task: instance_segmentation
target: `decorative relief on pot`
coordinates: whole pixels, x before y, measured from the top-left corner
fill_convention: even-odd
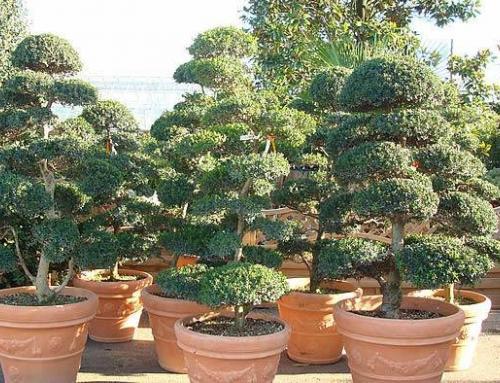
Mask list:
[[[24,340],[14,339],[0,339],[0,351],[11,355],[15,355],[21,353],[25,351],[31,347],[31,355],[40,355],[41,351],[36,342],[36,337],[32,337]]]
[[[61,349],[63,341],[61,336],[51,336],[48,342],[48,347],[50,351],[54,352]]]
[[[15,383],[24,383],[24,380],[20,371],[17,367],[13,366],[11,366],[8,370],[8,375],[10,382]]]
[[[380,355],[378,352],[365,360],[360,352],[353,350],[348,357],[352,358],[357,364],[363,364],[369,368],[373,372],[383,367],[387,375],[391,375],[390,372],[399,374],[405,376],[419,375],[428,372],[433,372],[439,369],[444,365],[445,361],[441,358],[439,353],[435,351],[425,358],[411,360],[407,362],[401,361],[395,361]]]
[[[196,357],[187,357],[186,362],[187,368],[189,372],[189,376],[191,383],[205,383],[208,381],[212,383],[251,383],[272,382],[278,367],[271,363],[271,365],[261,364],[257,367],[254,363],[247,367],[236,371],[226,371],[219,369],[215,370],[210,368]]]
[[[464,326],[462,327],[458,336],[456,339],[456,342],[473,341],[475,341],[479,336],[481,332],[481,325],[474,324],[469,326]]]

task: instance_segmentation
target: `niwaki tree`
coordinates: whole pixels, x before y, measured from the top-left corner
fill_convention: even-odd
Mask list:
[[[448,298],[452,301],[453,283],[473,284],[485,275],[491,265],[491,260],[499,257],[499,244],[490,237],[496,229],[497,218],[489,202],[498,189],[482,179],[486,169],[481,161],[458,145],[452,126],[443,116],[443,84],[426,65],[411,59],[395,57],[365,61],[348,77],[339,97],[340,106],[346,113],[337,117],[338,123],[328,133],[327,151],[332,161],[331,172],[343,190],[342,204],[337,206],[357,220],[377,219],[387,221],[391,228],[391,245],[387,245],[367,239],[351,238],[323,242],[318,259],[318,273],[323,278],[373,277],[380,284],[383,296],[381,315],[388,318],[398,318],[402,297],[401,283],[406,280],[419,288],[434,288],[448,286]],[[429,222],[433,228],[433,233],[407,235],[405,230],[410,222]],[[338,209],[323,218],[333,218]]]
[[[92,149],[86,162],[86,171],[93,175],[91,182],[83,184],[83,190],[92,197],[86,202],[87,212],[78,216],[77,220],[81,234],[81,241],[78,251],[78,265],[84,269],[105,269],[105,275],[98,275],[99,280],[119,281],[121,277],[119,267],[123,262],[144,260],[158,252],[157,234],[162,224],[161,210],[151,199],[157,186],[158,174],[157,166],[146,152],[145,147],[147,143],[146,134],[140,130],[137,121],[125,105],[113,100],[101,100],[84,108],[80,116],[64,122],[59,129],[93,142]]]
[[[189,50],[194,56],[190,62],[181,66],[174,75],[177,81],[199,84],[202,92],[184,96],[185,100],[175,106],[173,111],[167,112],[152,126],[152,135],[157,138],[166,163],[165,176],[159,185],[158,196],[165,207],[176,210],[182,222],[178,227],[163,234],[163,244],[176,254],[192,254],[200,256],[205,263],[222,264],[232,260],[251,259],[279,266],[279,253],[259,247],[244,246],[243,239],[248,230],[261,230],[271,238],[280,238],[291,234],[289,226],[265,218],[261,210],[271,207],[270,192],[276,188],[276,181],[289,173],[289,161],[295,161],[306,139],[314,130],[314,120],[302,112],[282,107],[275,96],[255,86],[252,67],[248,63],[248,56],[255,51],[255,41],[251,35],[231,28],[216,28],[198,36]],[[223,42],[215,45],[213,41]]]
[[[2,223],[0,252],[1,270],[10,270],[20,266],[36,289],[36,297],[42,305],[52,300],[67,284],[71,278],[80,237],[75,215],[85,204],[86,195],[82,192],[80,185],[92,182],[86,178],[91,174],[74,171],[84,165],[84,159],[89,148],[87,142],[55,134],[57,119],[51,109],[54,104],[77,106],[86,105],[96,101],[97,95],[94,86],[71,76],[80,71],[82,65],[77,53],[65,39],[49,34],[27,36],[12,53],[12,62],[17,72],[4,82],[1,94],[7,104],[0,113],[0,129],[2,133],[2,146],[0,152],[0,219]],[[68,261],[66,276],[58,288],[50,288],[49,274],[52,264],[59,264]],[[36,257],[36,270],[29,270],[25,258]]]

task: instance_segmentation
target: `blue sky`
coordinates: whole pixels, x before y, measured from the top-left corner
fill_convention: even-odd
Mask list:
[[[196,34],[209,28],[221,25],[242,25],[240,15],[246,0],[25,0],[31,31],[35,33],[50,32],[58,34],[70,40],[80,53],[85,66],[84,70],[86,75],[120,76],[147,76],[170,77],[177,66],[189,58],[186,48],[192,41]],[[480,48],[491,48],[500,57],[497,46],[500,42],[500,30],[498,18],[500,14],[500,0],[482,0],[482,11],[480,16],[467,23],[455,23],[444,28],[438,28],[423,20],[415,20],[414,27],[430,46],[442,45],[447,46],[453,37],[456,52],[462,54],[473,54]],[[500,82],[500,59],[489,67],[488,80]]]

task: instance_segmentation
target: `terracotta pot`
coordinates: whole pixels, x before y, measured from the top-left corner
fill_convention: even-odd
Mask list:
[[[290,359],[301,363],[314,364],[327,364],[337,362],[342,356],[343,344],[342,337],[337,331],[333,315],[333,306],[343,300],[362,296],[362,290],[347,282],[335,281],[322,283],[323,287],[338,289],[345,292],[336,294],[321,294],[293,292],[283,297],[278,301],[278,305],[280,318],[287,322],[291,328],[291,335],[288,344],[287,353]],[[292,289],[309,285],[309,278],[289,278],[289,284]]]
[[[89,336],[94,341],[110,343],[125,342],[133,339],[135,331],[138,326],[143,307],[140,295],[142,289],[152,284],[153,279],[150,274],[140,271],[122,269],[119,274],[125,275],[142,276],[142,279],[126,281],[112,282],[105,282],[93,281],[82,276],[78,276],[73,279],[73,286],[83,288],[91,291],[98,295],[99,299],[99,305],[97,313],[94,320],[90,323]],[[87,275],[94,273],[104,273],[107,271],[101,270],[95,270]]]
[[[155,346],[158,362],[163,369],[178,373],[187,373],[182,350],[177,345],[177,340],[174,330],[174,324],[178,319],[205,313],[211,311],[208,307],[189,301],[177,299],[166,298],[156,295],[159,291],[158,286],[154,285],[143,290],[142,295],[144,306],[149,316],[149,320],[155,342]]]
[[[87,339],[88,323],[95,315],[98,303],[97,296],[91,292],[77,288],[67,288],[63,289],[62,294],[88,298],[81,302],[72,304],[52,306],[16,306],[0,304],[0,361],[3,374],[6,383],[64,383],[75,382],[80,365],[82,355]],[[0,291],[1,296],[35,291],[34,287],[19,287]]]
[[[176,267],[179,268],[188,265],[194,265],[198,263],[198,257],[194,256],[184,255],[180,255],[182,256],[179,256],[176,263]]]
[[[241,337],[217,336],[198,333],[186,328],[185,325],[196,318],[179,319],[174,325],[179,347],[183,350],[189,377],[191,382],[196,383],[231,382],[248,382],[271,383],[274,379],[282,352],[286,347],[290,331],[289,326],[283,321],[285,328],[279,332],[269,335]]]
[[[465,318],[464,312],[457,306],[434,299],[411,297],[404,297],[401,308],[418,309],[442,314],[444,317],[422,320],[402,320],[375,318],[360,315],[349,312],[349,310],[373,310],[379,306],[382,300],[381,296],[367,296],[357,299],[342,301],[333,308],[338,331],[343,335],[349,365],[354,383],[399,382],[426,383],[436,383],[441,381],[446,362],[449,356],[450,348],[458,335]]]
[[[491,300],[487,297],[476,292],[465,290],[455,290],[455,296],[461,296],[478,303],[473,304],[457,305],[465,312],[465,321],[456,340],[451,347],[450,354],[445,367],[445,371],[455,371],[468,369],[472,364],[479,336],[481,332],[482,322],[486,319],[491,308]],[[444,299],[445,295],[444,289],[438,290],[423,290],[414,292],[409,295],[413,296],[422,296],[432,298]]]

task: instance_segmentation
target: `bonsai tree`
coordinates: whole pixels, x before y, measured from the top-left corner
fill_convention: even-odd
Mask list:
[[[283,274],[261,265],[252,264],[247,262],[239,262],[211,268],[204,265],[186,266],[179,269],[169,269],[162,272],[158,275],[157,283],[163,293],[172,297],[196,301],[213,308],[233,308],[235,315],[233,321],[233,326],[229,326],[227,335],[242,333],[245,329],[246,320],[247,316],[254,306],[267,302],[274,302],[289,291],[286,278]]]
[[[91,190],[92,198],[88,203],[92,213],[79,217],[79,223],[83,236],[79,251],[79,266],[86,268],[108,269],[110,281],[120,280],[119,266],[125,261],[146,259],[157,251],[157,233],[161,224],[161,210],[151,199],[155,191],[158,174],[156,166],[151,158],[146,154],[144,134],[140,131],[137,122],[129,110],[121,103],[111,100],[103,100],[84,108],[81,115],[67,125],[77,124],[80,128],[78,133],[83,136],[89,131],[95,142],[92,158],[87,162],[87,170],[93,174],[92,183],[84,185]]]
[[[416,61],[394,57],[366,61],[354,70],[347,80],[339,96],[340,105],[348,114],[340,117],[338,126],[330,131],[327,148],[333,162],[332,173],[345,192],[343,211],[349,211],[359,219],[386,219],[392,230],[390,246],[361,238],[348,238],[323,243],[318,259],[318,272],[322,278],[373,277],[379,282],[383,297],[380,313],[385,318],[399,318],[402,295],[401,284],[404,279],[420,287],[432,288],[455,283],[473,283],[486,273],[490,265],[489,257],[498,257],[498,243],[491,240],[491,235],[496,229],[497,219],[485,193],[494,187],[480,179],[486,171],[481,161],[456,144],[451,126],[442,116],[442,84],[426,65]],[[405,228],[412,221],[426,221],[433,225],[433,234],[425,233],[406,238]]]
[[[291,235],[289,226],[265,218],[261,211],[271,205],[270,192],[276,188],[276,181],[289,173],[289,160],[296,158],[308,135],[314,131],[314,121],[304,113],[281,106],[278,100],[270,93],[256,88],[253,83],[253,69],[247,65],[247,56],[253,52],[255,41],[250,35],[233,28],[217,28],[199,35],[189,50],[194,56],[193,60],[179,68],[174,75],[176,81],[199,84],[203,92],[189,95],[171,111],[166,113],[156,121],[150,132],[159,142],[159,149],[167,165],[158,189],[158,196],[164,207],[170,209],[179,220],[162,235],[163,244],[178,255],[187,253],[199,255],[209,264],[222,264],[232,260],[238,261],[245,257],[259,261],[269,260],[273,265],[277,265],[277,252],[244,247],[244,237],[249,230],[261,230],[274,239]]]
[[[87,83],[72,77],[81,69],[81,63],[77,53],[66,40],[50,34],[27,36],[12,53],[12,61],[17,73],[4,82],[2,93],[7,105],[0,113],[0,128],[2,132],[0,155],[0,219],[1,223],[0,239],[0,266],[2,270],[11,270],[19,266],[36,288],[36,296],[39,304],[49,304],[63,289],[71,278],[80,236],[75,216],[84,206],[87,197],[80,187],[81,183],[90,183],[89,173],[75,173],[74,169],[84,164],[89,148],[87,142],[55,134],[54,129],[57,120],[51,109],[55,103],[74,106],[86,105],[96,101],[97,97],[95,88]],[[50,288],[49,274],[52,265],[67,262],[67,275],[57,288]],[[30,269],[26,260],[36,258],[36,270]]]
[[[339,108],[339,102],[338,97],[347,78],[351,71],[345,68],[333,67],[317,74],[311,83],[309,91],[316,109],[320,109],[322,113],[314,117],[318,120],[318,126],[314,134],[310,135],[297,162],[304,168],[309,169],[307,176],[287,178],[281,187],[273,192],[272,197],[274,203],[279,206],[285,206],[298,212],[304,216],[311,218],[317,223],[317,227],[313,228],[313,236],[305,232],[303,227],[288,240],[279,242],[278,249],[287,257],[299,255],[310,273],[310,292],[317,291],[321,281],[317,272],[317,263],[322,240],[334,233],[343,233],[350,230],[355,223],[354,217],[349,209],[345,209],[344,202],[346,194],[337,183],[331,169],[331,164],[325,146],[327,126],[335,120],[335,114]]]

